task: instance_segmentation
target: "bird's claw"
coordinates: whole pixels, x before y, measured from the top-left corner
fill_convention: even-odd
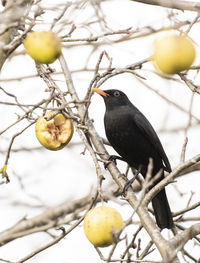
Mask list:
[[[136,179],[134,177],[130,180],[129,180],[126,182],[122,191],[123,196],[124,195],[128,189],[132,184],[134,180],[132,179]]]
[[[123,196],[124,195],[128,189],[137,178],[140,172],[141,171],[136,171],[136,174],[134,174],[133,178],[132,178],[126,182],[122,191]]]
[[[110,155],[108,159],[104,164],[104,168],[107,169],[109,164],[109,163],[114,162],[115,166],[117,164],[116,160],[119,159],[121,159],[121,157],[114,155]]]

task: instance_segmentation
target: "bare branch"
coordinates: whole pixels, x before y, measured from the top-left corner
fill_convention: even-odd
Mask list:
[[[200,161],[200,155],[197,155],[191,159],[180,164],[177,168],[173,169],[173,170],[168,176],[153,187],[145,197],[143,201],[144,204],[147,205],[157,193],[167,185],[174,181],[174,180],[179,174],[180,173],[187,169],[187,168],[192,166]]]
[[[200,223],[199,223],[192,225],[192,226],[180,233],[175,236],[175,237],[171,239],[171,241],[176,249],[180,249],[179,250],[184,247],[184,246],[187,242],[188,241],[195,237],[196,236],[200,234]]]
[[[82,207],[87,207],[88,203],[89,205],[91,201],[91,195],[89,195],[85,197],[74,201],[67,201],[62,204],[56,206],[45,211],[39,215],[29,219],[24,218],[14,226],[0,233],[0,244],[1,246],[17,238],[22,237],[29,234],[46,230],[50,228],[56,227],[59,226],[58,219],[68,214],[74,213],[76,210]]]
[[[184,10],[188,10],[198,12],[200,11],[200,4],[197,2],[184,0],[173,0],[173,2],[170,0],[133,0],[131,1],[140,2],[146,4],[161,6],[163,7],[177,9]]]
[[[7,26],[5,27],[9,29],[7,30],[3,29],[3,31],[1,28],[2,33],[2,35],[0,31],[0,71],[7,57],[12,53],[7,50],[3,48],[10,43],[14,38],[17,30],[20,26],[20,21],[27,11],[26,6],[31,4],[33,0],[22,0],[17,2],[19,3],[14,3],[14,5],[12,0],[7,0],[6,2],[5,9],[1,14],[1,26]],[[12,22],[11,23],[15,22],[13,26],[13,23],[12,26],[8,27],[8,23]],[[18,46],[21,42],[18,43],[12,51]]]

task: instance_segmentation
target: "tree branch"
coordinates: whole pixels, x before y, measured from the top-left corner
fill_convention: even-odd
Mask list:
[[[67,201],[60,205],[56,205],[55,207],[51,208],[40,214],[36,216],[29,219],[23,218],[25,219],[20,220],[16,225],[0,233],[0,246],[4,245],[9,242],[15,239],[32,233],[46,230],[53,227],[58,226],[58,218],[59,218],[68,214],[73,213],[79,208],[87,206],[91,201],[91,195],[89,195],[85,197],[74,201]]]
[[[170,8],[182,10],[186,10],[198,12],[200,11],[200,3],[192,1],[186,0],[182,1],[178,0],[172,0],[174,1],[168,0],[133,0],[131,1],[139,2],[145,4],[160,6],[168,8]]]
[[[26,11],[26,6],[32,2],[32,0],[21,0],[19,1],[7,0],[5,8],[3,12],[1,12],[1,16],[0,21],[2,34],[0,34],[0,70],[10,53],[9,50],[4,50],[5,46],[9,44],[14,38],[17,30],[20,25],[20,21],[24,15]],[[15,22],[14,26],[8,26],[14,23],[12,22]]]
[[[170,240],[171,242],[174,246],[176,248],[180,247],[183,248],[186,243],[190,240],[196,236],[200,234],[200,223],[197,223],[193,225],[187,229],[182,232],[178,234],[173,238]]]
[[[187,168],[192,166],[200,161],[200,154],[196,156],[181,164],[171,172],[168,176],[153,187],[148,193],[145,197],[143,201],[144,204],[147,205],[157,193],[167,185],[172,182],[179,174],[179,173],[183,173]]]

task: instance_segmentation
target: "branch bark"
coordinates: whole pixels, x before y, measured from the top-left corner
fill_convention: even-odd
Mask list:
[[[200,3],[198,2],[191,1],[185,0],[184,1],[176,0],[170,1],[172,0],[131,0],[133,1],[142,3],[151,5],[162,6],[162,7],[178,9],[184,11],[182,10],[186,10],[198,12],[200,11]]]
[[[147,205],[157,193],[167,185],[172,182],[173,182],[174,179],[179,176],[179,173],[181,173],[183,174],[185,170],[186,170],[190,167],[191,167],[200,161],[200,154],[198,155],[197,155],[191,159],[190,159],[182,164],[181,164],[170,173],[166,178],[161,181],[155,186],[151,189],[145,197],[143,201],[143,203]]]
[[[0,233],[0,246],[4,245],[9,242],[17,238],[33,233],[46,230],[53,227],[58,226],[58,219],[68,214],[74,213],[78,208],[84,207],[90,204],[91,202],[91,195],[89,195],[85,197],[74,201],[67,201],[62,204],[55,207],[51,208],[36,216],[29,219],[23,218],[25,219],[20,220],[16,225]]]
[[[178,234],[172,239],[171,240],[171,241],[173,244],[175,248],[181,247],[182,249],[186,243],[190,240],[196,236],[200,234],[200,223],[197,223],[193,225],[184,231]]]
[[[0,71],[4,63],[10,54],[9,50],[4,50],[5,46],[9,44],[14,38],[16,34],[17,30],[17,29],[20,25],[20,21],[26,11],[26,6],[32,2],[32,0],[22,0],[18,1],[8,0],[6,2],[5,8],[2,13],[1,11],[0,18],[0,25],[1,23],[0,29]],[[1,34],[2,30],[4,34]]]

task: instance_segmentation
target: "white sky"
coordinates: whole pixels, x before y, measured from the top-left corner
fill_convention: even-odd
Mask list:
[[[8,171],[11,180],[10,184],[2,185],[0,194],[1,204],[0,231],[10,227],[24,216],[30,217],[39,213],[44,209],[30,207],[29,203],[34,206],[43,205],[47,207],[58,204],[66,200],[78,199],[87,194],[92,187],[96,188],[96,178],[94,165],[88,153],[84,156],[79,154],[84,150],[82,146],[73,146],[73,142],[80,142],[79,137],[76,133],[72,140],[72,145],[59,152],[52,152],[47,150],[17,153],[12,153],[9,162]],[[164,127],[168,129],[186,125],[188,116],[171,106],[140,84],[132,74],[123,74],[115,77],[106,82],[102,87],[103,89],[114,88],[123,89],[130,99],[149,119],[157,131]],[[102,4],[109,26],[114,30],[147,26],[159,27],[169,25],[166,18],[168,13],[167,9],[135,3],[125,0],[106,1]],[[61,242],[29,260],[28,262],[52,263],[56,261],[60,263],[102,262],[92,246],[86,239],[81,225]],[[111,43],[108,37],[108,44],[97,50],[89,60],[88,66],[94,69],[101,51],[105,49],[113,61],[113,67],[122,67],[148,57],[152,50],[152,43],[154,36],[138,39],[116,45]],[[183,84],[161,78],[152,72],[153,68],[150,62],[137,72],[145,77],[147,83],[155,89],[186,109],[189,109],[191,94],[190,90]],[[38,78],[12,82],[1,82],[1,86],[9,92],[16,94],[21,103],[36,103],[46,95],[44,91],[46,85]],[[49,236],[45,234],[36,234],[25,238],[16,240],[1,248],[0,257],[16,261],[49,240]],[[190,195],[191,191],[199,193],[199,173],[193,173],[177,180],[176,186],[184,195],[180,198],[173,184],[166,189],[173,212],[185,207]],[[27,56],[19,56],[7,61],[0,75],[0,80],[6,78],[27,75],[36,73],[34,62]],[[184,140],[184,132],[164,133],[159,134],[173,167],[179,164],[181,150]],[[90,52],[90,46],[77,48],[63,49],[65,57],[71,70],[78,69],[83,66]],[[96,128],[100,135],[104,136],[103,118],[104,110],[103,101],[97,96],[93,96],[89,112]],[[199,131],[197,127],[190,130],[188,134],[189,140],[185,158],[191,158],[199,153]],[[22,114],[21,110],[15,108],[0,105],[1,129],[3,129],[16,120],[16,113]],[[16,139],[13,148],[26,147],[35,147],[39,145],[34,133],[34,127],[32,127],[21,136]],[[85,94],[93,75],[88,73],[73,74],[74,84],[81,99]],[[86,6],[72,13],[67,13],[71,20],[79,27],[81,23],[90,18],[91,10]],[[24,126],[20,124],[0,137],[0,149],[7,149],[9,142],[9,137]],[[128,218],[132,211],[129,207],[110,203],[120,211],[124,219]],[[48,28],[45,22],[53,19],[54,12],[44,15],[44,23],[37,26],[38,31]],[[200,43],[199,27],[195,25],[190,34],[196,43]],[[83,30],[77,29],[72,36],[73,38],[88,36],[87,28]],[[194,116],[199,116],[199,96],[196,94],[193,109]],[[188,12],[180,12],[179,19],[195,18],[195,14]],[[57,76],[58,84],[65,90],[65,86],[62,77]],[[25,187],[23,191],[15,174],[20,177]],[[0,166],[4,163],[5,155],[0,154]],[[197,248],[193,248],[194,254],[197,258],[200,254]],[[110,177],[104,170],[106,178],[105,185],[109,183]],[[194,195],[192,203],[199,201],[199,195]],[[51,67],[59,70],[59,65],[56,61]],[[9,100],[1,92],[0,100]],[[143,242],[147,243],[146,235],[142,232]],[[101,31],[97,28],[92,31],[98,35]],[[104,248],[102,253],[107,253],[110,248]],[[199,215],[200,211],[196,209],[193,214]],[[50,1],[42,1],[45,7]],[[200,83],[197,75],[194,83]],[[53,6],[60,1],[51,1]],[[130,236],[133,232],[133,227],[130,227]],[[22,51],[24,47],[20,47],[17,51]],[[196,65],[200,59],[197,55]],[[108,61],[104,60],[105,67]],[[189,75],[192,79],[194,74]],[[194,243],[190,242],[191,248]],[[112,150],[108,148],[111,154]]]

